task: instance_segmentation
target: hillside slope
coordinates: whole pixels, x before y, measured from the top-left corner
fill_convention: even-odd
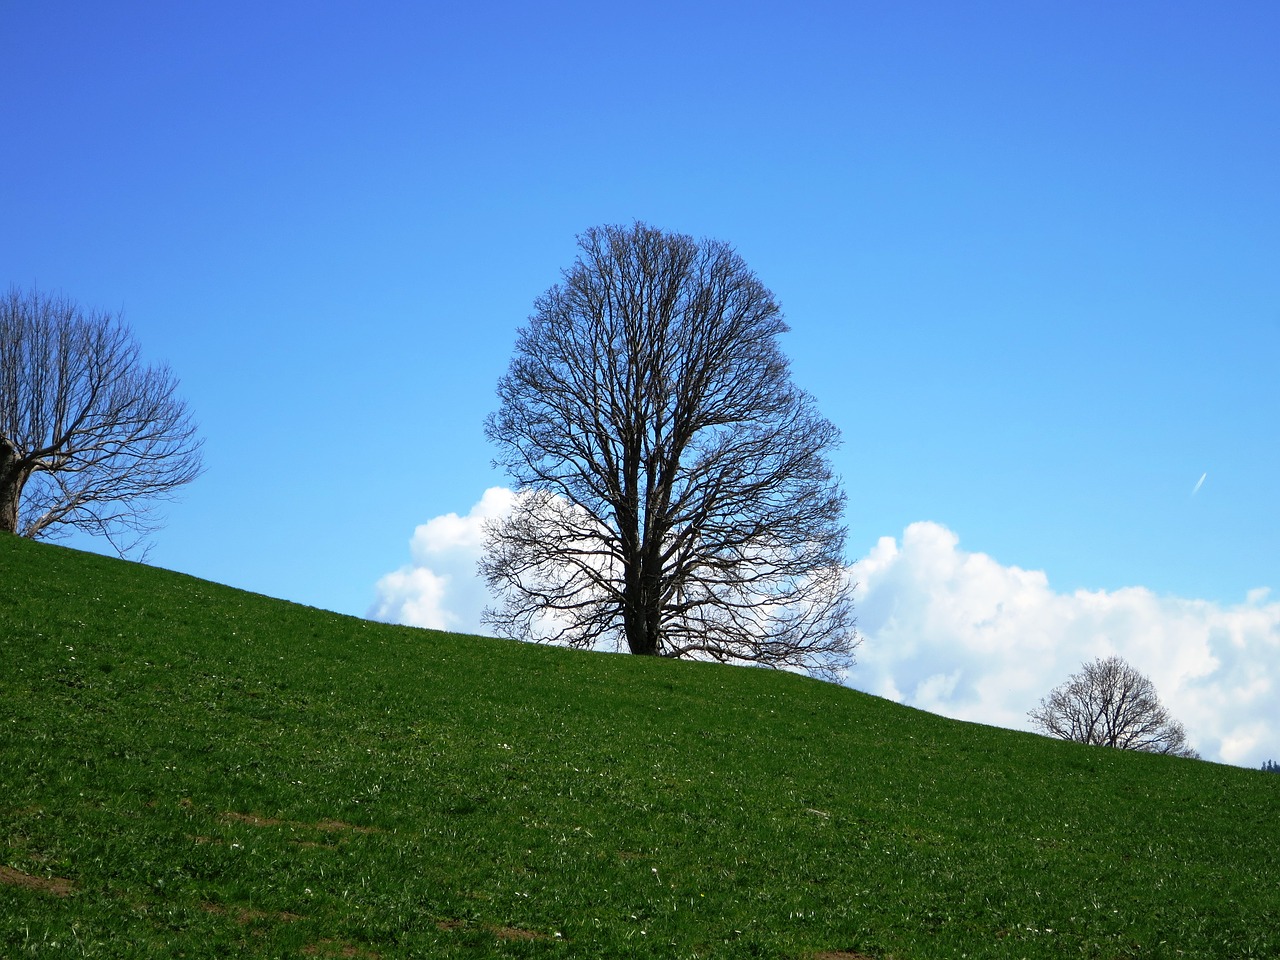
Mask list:
[[[836,686],[774,672],[583,653],[382,625],[309,609],[136,564],[0,536],[0,956],[663,957],[1272,957],[1280,955],[1280,777],[1205,763],[1088,748],[936,717]]]

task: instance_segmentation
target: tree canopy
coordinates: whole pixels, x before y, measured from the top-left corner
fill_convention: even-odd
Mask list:
[[[117,315],[85,310],[71,300],[11,288],[0,302],[0,531],[45,538],[73,529],[105,537],[121,554],[145,538],[158,524],[153,505],[201,473],[200,441],[184,401],[177,396],[177,381],[166,367],[143,365],[137,341]]]
[[[728,244],[670,233],[639,224],[593,228],[579,237],[579,256],[559,282],[536,300],[533,314],[519,333],[511,365],[498,384],[499,410],[488,418],[485,431],[520,494],[511,515],[490,525],[481,573],[503,603],[485,612],[486,622],[505,635],[589,647],[611,642],[634,653],[755,663],[832,675],[849,661],[855,641],[850,583],[844,565],[843,493],[826,456],[839,441],[838,429],[817,413],[812,397],[794,385],[777,339],[788,329],[775,299]]]
[[[1051,691],[1028,715],[1037,728],[1049,735],[1082,743],[1197,758],[1199,754],[1188,745],[1183,725],[1172,718],[1159,700],[1152,682],[1117,655],[1082,664],[1082,670]]]

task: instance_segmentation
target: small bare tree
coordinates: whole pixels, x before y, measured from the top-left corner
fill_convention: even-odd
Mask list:
[[[38,539],[74,529],[105,537],[122,556],[158,525],[150,503],[194,479],[201,471],[200,442],[185,405],[176,395],[177,382],[167,368],[142,365],[136,340],[117,316],[99,312],[86,313],[71,300],[11,289],[0,303],[0,531]]]
[[[1185,730],[1160,703],[1152,682],[1117,655],[1082,664],[1082,670],[1054,689],[1028,716],[1039,730],[1051,736],[1082,743],[1195,758],[1200,755],[1187,744]]]
[[[500,409],[487,420],[486,433],[520,493],[511,515],[490,525],[480,571],[504,605],[485,611],[485,622],[504,635],[584,647],[612,643],[635,654],[701,658],[805,669],[829,677],[849,662],[855,641],[850,591],[844,563],[843,496],[825,455],[840,439],[836,428],[816,413],[811,397],[794,386],[776,338],[788,329],[772,295],[727,244],[664,233],[640,223],[591,229],[579,238],[580,256],[559,283],[539,298],[499,387]]]

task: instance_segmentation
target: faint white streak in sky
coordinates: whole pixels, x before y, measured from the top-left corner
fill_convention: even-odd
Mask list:
[[[1191,493],[1194,497],[1198,492],[1203,484],[1207,476],[1207,472],[1201,474],[1202,475],[1196,483]]]

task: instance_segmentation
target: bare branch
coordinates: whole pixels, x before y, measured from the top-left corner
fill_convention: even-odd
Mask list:
[[[1172,718],[1160,702],[1152,682],[1119,657],[1114,656],[1084,664],[1081,671],[1053,690],[1028,716],[1040,731],[1060,739],[1124,749],[1192,757],[1200,756],[1186,743],[1186,734],[1182,724]]]
[[[153,506],[201,473],[200,442],[184,402],[177,396],[177,381],[166,367],[142,365],[137,343],[118,317],[103,313],[86,313],[71,301],[12,289],[0,302],[0,530],[32,537],[50,537],[74,529],[105,537],[123,556],[160,524]]]
[[[518,335],[515,356],[497,388],[501,407],[486,421],[486,434],[498,449],[497,459],[524,493],[510,516],[490,526],[481,572],[504,604],[486,612],[486,623],[507,635],[587,646],[610,642],[638,653],[766,664],[832,674],[848,663],[856,638],[844,561],[843,494],[825,456],[840,435],[794,384],[776,339],[788,329],[773,297],[728,245],[635,226],[594,228],[579,237],[580,256],[559,283],[536,300],[534,313]]]

